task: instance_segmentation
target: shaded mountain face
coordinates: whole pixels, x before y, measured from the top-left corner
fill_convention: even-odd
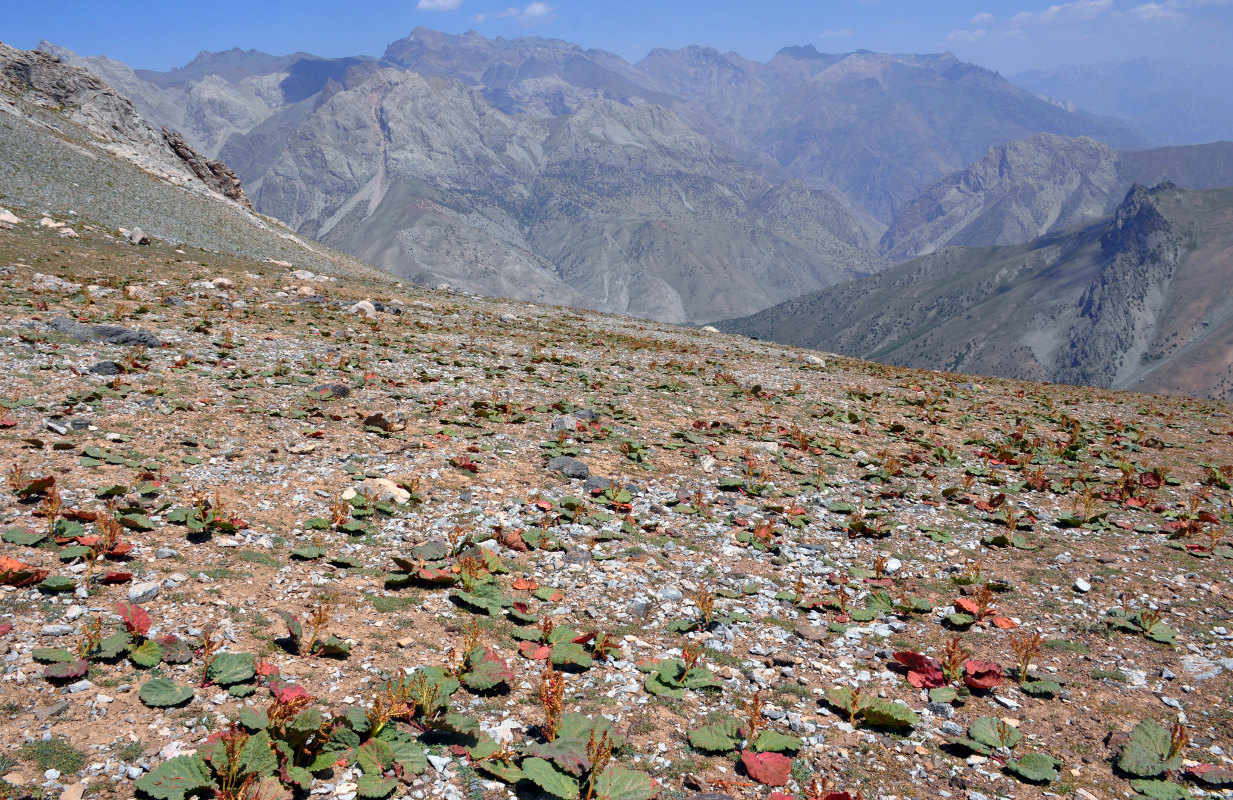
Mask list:
[[[701,322],[746,313],[886,266],[876,244],[894,210],[935,180],[995,145],[1043,130],[1125,144],[1135,137],[1125,126],[1066,111],[952,56],[823,55],[810,48],[788,48],[765,65],[703,47],[655,51],[637,64],[557,39],[488,39],[474,33],[452,36],[420,28],[390,46],[379,60],[270,56],[250,51],[204,54],[186,67],[156,78],[101,59],[69,59],[114,77],[144,111],[235,167],[259,210],[405,277],[486,293],[559,302],[675,321]]]
[[[1087,138],[1076,139],[1048,134],[1038,134],[1027,139],[992,148],[969,166],[939,180],[916,198],[902,206],[880,242],[883,254],[890,260],[899,261],[950,246],[1012,245],[1110,214],[1133,184],[1152,185],[1168,180],[1184,188],[1212,188],[1233,186],[1233,142],[1121,152]]]
[[[1110,217],[1012,247],[950,247],[860,280],[823,290],[742,319],[716,323],[723,330],[906,366],[1219,398],[1233,397],[1233,292],[1233,189],[1183,190],[1169,183],[1150,189],[1134,185]]]

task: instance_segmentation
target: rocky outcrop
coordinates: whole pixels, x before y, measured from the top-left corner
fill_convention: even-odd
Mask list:
[[[176,183],[195,178],[209,190],[235,201],[248,210],[252,208],[240,187],[239,177],[223,163],[202,158],[179,135],[156,131],[137,110],[134,104],[86,69],[66,64],[61,57],[41,51],[22,51],[0,43],[0,90],[31,104],[59,115],[90,135],[111,152],[160,177]]]
[[[1108,386],[1124,382],[1132,373],[1150,344],[1157,319],[1164,305],[1169,283],[1185,251],[1183,237],[1157,207],[1154,195],[1177,189],[1172,184],[1162,184],[1151,191],[1136,183],[1128,193],[1105,228],[1100,241],[1102,266],[1079,299],[1079,317],[1067,335],[1067,348],[1059,355],[1054,377],[1062,382]]]
[[[204,183],[214,191],[239,203],[247,209],[252,210],[252,206],[241,187],[241,182],[234,170],[219,160],[207,160],[191,148],[179,133],[171,131],[164,127],[162,131],[164,138],[173,151],[194,173]]]

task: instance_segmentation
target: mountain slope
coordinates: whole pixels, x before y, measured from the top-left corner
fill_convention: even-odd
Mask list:
[[[1233,395],[1233,292],[1233,190],[1184,190],[1166,183],[1151,190],[1135,185],[1110,218],[1011,247],[948,248],[900,265],[872,277],[830,288],[743,319],[716,324],[724,330],[902,365],[1003,376],[1226,398]]]
[[[294,233],[281,224],[253,213],[237,184],[221,180],[229,173],[225,165],[205,160],[173,136],[168,136],[149,125],[129,102],[91,74],[36,51],[19,51],[0,43],[0,204],[113,229],[139,227],[157,239],[254,258],[290,261],[313,270],[357,274],[381,274],[367,266]]]
[[[491,294],[559,302],[668,320],[701,322],[746,313],[886,266],[876,245],[894,208],[989,147],[1039,130],[1096,136],[1118,144],[1134,139],[1125,127],[1066,111],[950,55],[910,56],[858,53],[825,57],[811,48],[787,48],[766,65],[703,47],[655,51],[637,64],[557,39],[489,39],[474,33],[455,36],[418,28],[375,60],[271,56],[249,51],[203,54],[180,70],[155,75],[55,50],[65,58],[119,79],[141,107],[237,169],[259,210],[404,277]]]
[[[1233,186],[1233,142],[1120,152],[1087,138],[1076,139],[1048,134],[1040,134],[990,149],[974,163],[937,181],[923,193],[900,208],[881,241],[882,252],[893,261],[933,252],[947,245],[977,246],[1018,244],[1073,225],[1092,221],[1111,212],[1133,184],[1153,185],[1165,181],[1196,189]]]

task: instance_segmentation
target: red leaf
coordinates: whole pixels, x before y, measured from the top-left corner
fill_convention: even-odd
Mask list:
[[[518,649],[522,655],[533,660],[544,660],[548,658],[551,653],[551,648],[535,642],[520,642]]]
[[[13,630],[13,624],[9,623],[0,624],[0,636],[4,636]]]
[[[980,607],[972,600],[968,598],[958,598],[954,604],[956,607],[969,614],[974,616],[978,616],[980,612]]]
[[[7,585],[19,587],[35,584],[45,579],[49,575],[49,570],[39,569],[7,556],[0,555],[0,585]]]
[[[106,572],[101,578],[100,581],[105,584],[113,584],[126,583],[131,581],[133,577],[132,573],[117,571]]]
[[[516,590],[523,591],[532,591],[538,587],[537,581],[529,580],[524,577],[519,577],[512,582],[511,587]]]
[[[271,690],[278,702],[285,704],[297,699],[310,697],[306,689],[298,684],[284,684],[271,687]]]
[[[131,634],[142,637],[147,636],[151,623],[149,615],[141,608],[131,603],[120,601],[114,605],[116,613],[120,616],[127,631]]]
[[[586,644],[595,638],[597,634],[596,630],[583,634],[571,640],[571,643],[578,644]]]
[[[771,752],[761,753],[756,753],[746,750],[741,753],[741,761],[750,777],[765,785],[772,786],[785,786],[789,779],[792,766],[792,759],[783,755]]]
[[[18,424],[16,420],[8,419],[0,420],[0,428],[5,429],[13,428]]]
[[[999,664],[971,659],[964,664],[964,683],[970,688],[976,690],[988,690],[996,687],[1002,683],[1004,678],[1002,669]]]
[[[1012,629],[1018,627],[1018,624],[1009,618],[1001,616],[996,616],[991,619],[992,624],[999,629]]]
[[[826,795],[821,800],[856,800],[849,792],[843,791],[845,792],[833,792]]]
[[[778,791],[775,791],[769,796],[768,800],[796,800],[792,796]]]
[[[914,688],[939,688],[947,684],[940,663],[935,659],[913,651],[905,651],[894,654],[894,659],[909,669],[907,679]]]

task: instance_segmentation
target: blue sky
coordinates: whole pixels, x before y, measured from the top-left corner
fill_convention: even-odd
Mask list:
[[[1030,67],[1121,60],[1141,55],[1193,62],[1233,63],[1233,0],[1069,0],[1057,3],[1016,0],[543,0],[513,4],[506,0],[352,0],[348,1],[218,0],[208,3],[129,2],[0,0],[0,41],[30,49],[43,38],[86,55],[107,55],[139,68],[166,69],[186,63],[202,50],[255,49],[280,54],[302,50],[326,56],[380,54],[388,44],[420,25],[453,33],[474,29],[489,37],[535,35],[561,38],[637,60],[651,48],[706,44],[763,61],[784,45],[812,44],[825,53],[862,49],[897,52],[954,52],[962,58],[1010,74]]]

